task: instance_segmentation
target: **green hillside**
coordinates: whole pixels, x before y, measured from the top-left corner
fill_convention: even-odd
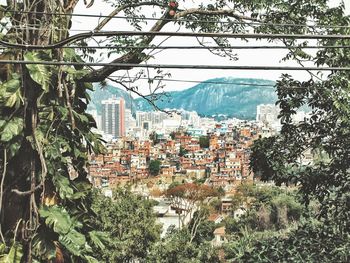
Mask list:
[[[165,101],[159,101],[155,104],[161,108],[170,108],[183,109],[197,112],[202,115],[206,115],[223,114],[243,119],[254,119],[256,115],[256,106],[260,104],[268,104],[275,103],[277,99],[274,87],[273,88],[274,82],[269,80],[246,78],[219,78],[208,80],[186,90],[175,92],[169,92],[170,98]],[[153,109],[144,99],[136,99],[136,101],[138,110],[148,111]],[[221,84],[215,84],[211,82],[218,82]],[[265,85],[272,85],[270,86],[263,86]]]

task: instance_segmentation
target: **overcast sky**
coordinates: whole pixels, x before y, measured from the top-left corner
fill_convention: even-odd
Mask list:
[[[265,65],[276,66],[299,66],[294,61],[281,62],[281,58],[284,56],[286,51],[282,50],[263,50],[237,50],[239,61],[231,61],[227,58],[222,58],[211,54],[207,51],[203,50],[166,50],[156,55],[154,59],[152,59],[147,63],[160,64],[187,64],[210,65],[242,65],[261,66]],[[198,80],[202,81],[213,78],[222,77],[233,77],[260,78],[274,80],[278,79],[282,72],[280,71],[255,71],[233,70],[207,70],[172,69],[164,71],[171,72],[173,79]],[[105,3],[100,0],[96,0],[92,8],[86,9],[82,0],[80,0],[75,13],[98,14],[108,15],[112,9]],[[73,29],[93,29],[97,24],[99,20],[90,18],[74,17]],[[198,45],[194,38],[186,38],[172,37],[162,45]],[[193,86],[193,83],[167,82],[166,90],[179,90]],[[104,28],[104,30],[128,30],[120,19],[116,19],[111,21],[109,26]],[[294,71],[289,72],[285,71],[282,73],[288,73],[298,79],[302,80],[308,78],[308,73],[301,71]],[[233,43],[239,45],[251,45],[258,44],[263,45],[264,41],[249,41],[248,44],[236,39]],[[141,82],[138,84],[143,92],[147,89],[147,83]],[[172,31],[176,30],[173,25],[168,25],[162,31]],[[350,5],[350,1],[346,1],[347,14],[349,13]],[[340,1],[334,0],[330,2],[334,6],[338,5]],[[106,63],[110,59],[103,59]],[[118,76],[122,72],[116,72]],[[130,74],[136,71],[133,69]]]
[[[203,50],[166,50],[156,55],[155,59],[151,60],[147,63],[172,64],[227,65],[247,65],[294,66],[299,66],[294,62],[280,62],[286,51],[280,50],[238,50],[237,53],[239,57],[239,61],[231,61],[227,58],[222,58],[211,54],[207,51]],[[191,70],[185,69],[181,70],[171,69],[166,71],[171,72],[173,79],[199,80],[201,81],[218,77],[236,77],[259,78],[274,80],[278,79],[282,72],[280,71],[254,71],[232,70]],[[75,13],[108,15],[112,11],[111,7],[101,0],[95,0],[94,5],[90,8],[84,8],[83,0],[79,0]],[[74,17],[72,29],[87,30],[91,30],[98,24],[98,19],[82,17]],[[197,45],[195,38],[178,38],[172,37],[162,45]],[[126,28],[122,20],[116,19],[111,21],[109,25],[104,28],[104,30],[130,30],[130,28]],[[190,87],[194,85],[190,83],[172,82],[167,82],[167,90],[178,90]],[[299,71],[297,72],[284,72],[290,74],[299,79],[305,79],[309,76],[305,72]],[[169,25],[162,31],[174,31],[175,29],[173,25]],[[345,0],[348,15],[350,7],[350,0]],[[249,41],[248,45],[260,44],[264,44],[264,42]],[[248,44],[238,40],[232,43],[239,45]],[[336,0],[331,0],[332,5],[338,5],[340,1]],[[107,58],[102,61],[107,62],[111,60]],[[143,82],[141,86],[146,86],[147,84]],[[120,71],[114,75],[121,75]],[[6,1],[0,0],[0,3]],[[142,87],[142,91],[146,88]]]

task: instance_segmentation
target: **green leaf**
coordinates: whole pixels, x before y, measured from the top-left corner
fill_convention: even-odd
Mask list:
[[[5,90],[6,92],[13,93],[17,91],[20,87],[20,83],[19,76],[17,74],[13,74],[11,79],[8,81],[4,83],[0,86],[2,90]]]
[[[89,123],[89,120],[87,116],[83,114],[80,114],[75,111],[73,111],[74,117],[78,118],[82,123]]]
[[[96,259],[90,256],[87,256],[86,254],[85,259],[86,259],[88,263],[98,263],[101,262]]]
[[[28,68],[31,78],[37,83],[41,85],[42,89],[46,92],[48,91],[49,87],[50,71],[49,71],[47,66],[38,64],[27,64],[26,67]],[[39,57],[39,53],[31,52],[27,52],[24,56],[24,57],[26,61],[37,62],[42,62],[43,60]]]
[[[15,104],[18,108],[19,105],[23,100],[20,89],[20,83],[19,76],[16,74],[12,74],[12,78],[8,81],[2,84],[0,84],[0,98],[1,102],[3,102],[6,107],[13,107]]]
[[[78,199],[84,197],[88,194],[90,193],[92,186],[90,183],[86,182],[73,182],[74,185],[77,191],[73,194],[71,198],[74,199]]]
[[[16,154],[19,150],[21,146],[21,143],[19,142],[11,142],[8,148],[9,150],[9,154],[8,154],[9,156],[8,157],[10,158],[16,155]]]
[[[99,231],[92,231],[88,233],[93,243],[102,250],[106,249],[105,248],[104,242],[109,242],[109,238],[107,234],[107,233]]]
[[[53,240],[50,239],[50,235],[46,232],[48,230],[45,228],[40,231],[34,236],[33,241],[33,252],[47,259],[51,260],[56,257],[56,247],[53,241]]]
[[[71,61],[72,60],[77,56],[74,49],[72,48],[66,48],[65,50],[64,48],[63,54],[64,58]]]
[[[17,93],[13,93],[8,99],[5,104],[6,107],[13,107],[17,101],[18,99],[18,95]]]
[[[56,205],[54,206],[42,208],[39,211],[41,217],[45,218],[45,223],[50,226],[52,226],[54,231],[59,234],[67,234],[70,230],[72,228],[73,222],[69,214],[66,210],[65,208]]]
[[[10,141],[11,140],[16,136],[17,136],[22,132],[23,128],[23,120],[20,118],[19,118],[16,117],[11,120],[7,122],[2,120],[1,122],[0,120],[1,138],[0,136],[1,141],[6,142]]]
[[[3,254],[4,253],[6,249],[6,245],[4,243],[0,243],[0,254]]]
[[[22,245],[15,243],[11,248],[8,254],[6,255],[2,255],[2,257],[0,259],[0,263],[20,263],[23,256],[23,254]]]
[[[72,79],[81,78],[86,75],[89,71],[84,69],[80,70],[76,70],[75,68],[67,66],[66,66],[62,68],[63,71],[69,74],[72,78]]]
[[[66,199],[66,198],[70,199],[74,193],[74,189],[71,187],[71,183],[69,179],[68,178],[61,175],[56,175],[53,177],[53,181],[55,185],[59,192],[59,194],[62,199]]]
[[[59,242],[68,250],[73,254],[77,256],[80,256],[86,241],[85,236],[74,229],[72,229],[65,235],[60,235],[59,238]]]

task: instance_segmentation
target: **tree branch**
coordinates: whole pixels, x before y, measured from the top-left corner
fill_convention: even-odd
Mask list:
[[[178,19],[186,16],[196,14],[200,15],[217,16],[223,16],[232,17],[239,20],[246,20],[258,22],[259,21],[258,19],[247,16],[240,15],[234,12],[236,11],[232,9],[207,10],[205,9],[192,8],[177,13],[176,15],[175,13],[174,19]]]
[[[122,11],[128,8],[133,8],[143,6],[157,6],[164,7],[164,5],[160,4],[162,3],[151,1],[147,2],[144,2],[135,4],[123,5],[118,7],[109,14],[107,18],[106,16],[97,26],[97,27],[93,30],[97,32],[99,31],[115,16]]]
[[[43,183],[41,182],[40,184],[36,186],[33,190],[25,191],[21,191],[17,189],[13,189],[10,191],[20,196],[26,196],[30,195],[36,191],[42,188],[43,187]]]
[[[207,10],[193,8],[179,12],[173,17],[170,17],[168,8],[163,15],[151,29],[150,32],[159,32],[167,23],[171,22],[175,22],[181,18],[187,16],[191,14],[208,15],[213,16],[224,16],[233,17],[240,20],[260,21],[257,19],[246,16],[236,14],[234,10],[225,9],[219,10]],[[116,71],[121,70],[128,70],[133,67],[129,67],[111,66],[107,65],[97,70],[91,72],[80,80],[86,82],[98,82],[102,81],[111,74]],[[143,62],[147,58],[140,56],[145,49],[141,49],[137,51],[132,51],[112,61],[111,63],[139,63]],[[142,42],[142,46],[149,45],[155,37],[155,35],[149,35],[151,36],[146,36]]]
[[[3,192],[5,178],[7,171],[7,151],[5,147],[4,149],[3,166],[3,171],[1,180],[0,191],[0,218],[2,214],[2,208],[3,198],[4,190]],[[0,221],[0,233],[1,239],[3,243],[4,244],[5,244],[5,240],[2,231],[2,225]],[[1,218],[0,220],[1,222]]]
[[[110,77],[107,77],[107,79],[122,86],[128,91],[130,91],[144,99],[152,106],[155,110],[163,112],[168,114],[169,112],[164,110],[160,108],[155,104],[155,100],[154,100],[151,98],[149,98],[155,94],[144,95],[140,92],[132,88],[130,88],[126,85],[120,81],[117,80]]]
[[[81,81],[88,82],[98,82],[102,81],[111,74],[116,71],[121,70],[127,70],[133,68],[131,67],[109,66],[105,66],[100,69],[93,71],[89,74],[81,79]],[[132,61],[134,63],[140,63],[146,59],[139,55],[147,48],[136,51],[132,51],[112,61],[111,63],[127,63]],[[153,27],[151,28],[150,32],[158,32],[170,21],[166,19],[169,15],[167,10],[163,15],[161,19],[157,21]],[[145,37],[141,44],[146,46],[150,44],[155,37],[155,35],[150,35]]]

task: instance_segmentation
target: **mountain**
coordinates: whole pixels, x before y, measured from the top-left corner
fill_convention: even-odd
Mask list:
[[[134,100],[128,92],[117,87],[110,85],[106,85],[102,87],[98,84],[94,85],[94,91],[89,92],[89,94],[91,98],[91,102],[88,108],[91,110],[95,108],[100,115],[102,111],[102,106],[101,101],[112,97],[113,95],[118,98],[123,97],[125,101],[126,107],[127,108],[132,108],[132,112],[136,110],[136,104]]]
[[[157,106],[161,108],[182,109],[199,112],[197,114],[208,116],[222,114],[237,118],[250,120],[255,119],[256,113],[256,106],[260,104],[272,104],[276,102],[277,98],[274,87],[275,82],[269,80],[249,78],[237,78],[227,77],[225,78],[216,78],[205,81],[188,89],[180,91],[167,92],[168,98],[156,102]],[[117,87],[109,85],[104,86],[94,85],[94,92],[90,92],[91,102],[88,109],[96,109],[100,115],[102,108],[101,101],[110,98],[114,95],[125,99],[127,108],[131,108],[132,104],[132,111],[138,110],[145,111],[150,111],[154,109],[149,105],[147,101],[141,98],[133,99],[129,93]]]
[[[196,112],[201,115],[214,115],[223,114],[242,119],[255,119],[256,113],[256,106],[260,104],[274,104],[277,99],[274,86],[275,82],[269,80],[249,78],[235,78],[228,77],[224,78],[218,78],[207,80],[191,88],[181,91],[168,92],[169,97],[162,101],[156,101],[157,106],[161,108],[182,109]],[[152,107],[142,98],[135,99],[138,110],[147,111],[152,110]],[[272,85],[270,86],[263,86],[265,85]]]

